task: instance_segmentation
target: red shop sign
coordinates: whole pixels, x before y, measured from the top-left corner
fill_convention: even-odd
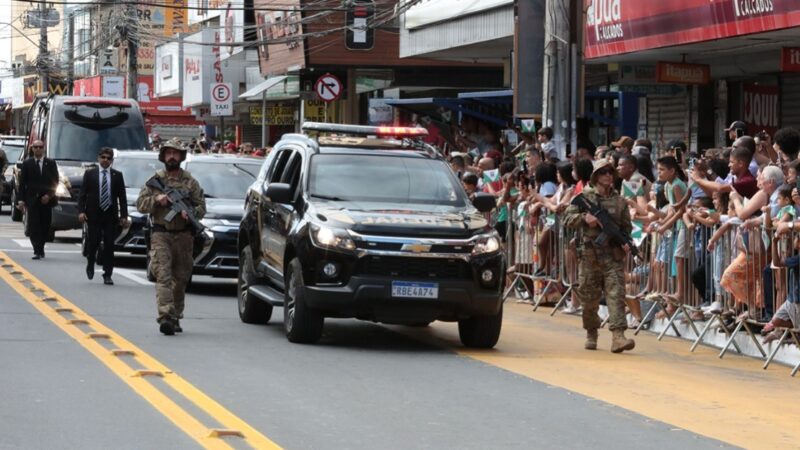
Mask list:
[[[673,0],[665,1],[629,0],[584,0],[586,15],[585,33],[586,37],[585,55],[589,59],[663,47],[680,45],[795,27],[800,21],[800,11],[795,0]]]
[[[779,88],[775,85],[767,85],[743,84],[744,116],[743,120],[746,121],[748,134],[752,136],[761,131],[766,131],[770,136],[774,136],[778,129],[779,121]]]
[[[781,72],[800,72],[800,47],[793,47],[789,48],[782,48],[781,67]]]
[[[697,84],[701,85],[708,84],[710,79],[710,66],[701,64],[671,63],[673,62],[658,62],[656,69],[656,80],[660,83],[685,84]]]

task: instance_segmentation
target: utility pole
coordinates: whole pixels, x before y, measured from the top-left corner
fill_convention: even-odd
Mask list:
[[[47,20],[46,22],[47,12],[47,3],[42,1],[39,5],[39,17],[40,33],[38,65],[40,76],[40,80],[42,84],[42,92],[49,92],[49,82],[48,69],[46,62],[48,51]]]
[[[566,143],[571,140],[571,124],[575,118],[567,118],[573,106],[570,99],[572,75],[570,71],[570,63],[572,50],[569,42],[570,38],[570,0],[547,0],[545,20],[545,47],[543,91],[543,126],[553,128],[553,141],[562,159],[566,156]]]
[[[138,62],[137,58],[138,46],[138,38],[131,33],[133,27],[137,22],[137,12],[135,6],[129,4],[127,14],[127,22],[125,26],[125,35],[128,45],[128,75],[127,82],[128,98],[136,100],[138,92]]]
[[[69,52],[67,62],[67,93],[71,96],[73,87],[74,75],[75,49],[74,40],[74,33],[75,17],[74,12],[70,12],[68,20],[67,48]]]

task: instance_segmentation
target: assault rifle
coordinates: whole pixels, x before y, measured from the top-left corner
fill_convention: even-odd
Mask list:
[[[638,250],[631,237],[622,231],[603,207],[598,204],[594,204],[581,194],[579,194],[572,199],[571,204],[577,207],[582,212],[588,212],[598,220],[602,230],[600,234],[594,241],[595,245],[602,247],[608,243],[609,239],[615,244],[621,246],[628,245],[631,253],[635,258],[639,258]]]
[[[188,217],[193,234],[201,233],[206,227],[196,219],[193,208],[190,201],[190,193],[182,190],[175,189],[165,184],[157,177],[153,176],[146,182],[146,186],[159,191],[166,195],[169,199],[170,203],[170,210],[163,219],[167,222],[172,222],[177,215],[185,211]]]

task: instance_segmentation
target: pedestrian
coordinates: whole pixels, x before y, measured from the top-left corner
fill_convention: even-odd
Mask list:
[[[747,134],[747,126],[745,122],[740,120],[736,120],[731,123],[729,127],[724,130],[727,134],[729,140],[732,142],[736,141],[739,138]]]
[[[88,170],[84,173],[83,180],[78,200],[79,222],[87,224],[87,259],[86,274],[89,280],[94,279],[95,265],[98,248],[102,238],[103,246],[101,257],[103,268],[103,281],[105,285],[113,285],[112,276],[114,264],[114,242],[117,232],[117,226],[123,226],[128,219],[127,202],[124,178],[121,172],[111,167],[114,155],[113,150],[109,147],[102,147],[98,155],[98,161],[99,167]]]
[[[183,318],[185,289],[192,272],[193,263],[192,254],[194,238],[192,230],[188,215],[184,210],[170,222],[164,220],[171,207],[169,197],[164,193],[145,185],[141,190],[137,202],[137,209],[143,213],[150,214],[152,223],[150,245],[151,269],[156,279],[156,290],[159,330],[166,335],[172,335],[176,332],[183,332],[179,320]],[[166,186],[190,193],[186,201],[192,205],[195,218],[199,221],[205,213],[206,209],[203,191],[196,179],[180,167],[181,162],[186,159],[187,150],[178,139],[171,139],[162,145],[158,160],[165,164],[165,169],[157,171],[154,176]]]
[[[601,297],[604,294],[609,313],[609,329],[613,332],[611,351],[617,353],[635,348],[635,342],[625,337],[624,332],[628,326],[625,314],[625,291],[624,276],[626,255],[631,249],[609,239],[602,245],[597,243],[596,239],[602,231],[601,225],[597,217],[587,212],[581,212],[577,206],[571,205],[566,210],[564,220],[565,226],[581,231],[581,238],[578,244],[578,258],[579,262],[577,295],[583,307],[583,326],[587,333],[584,347],[588,350],[595,350],[601,321],[597,314]],[[613,189],[615,170],[608,160],[602,159],[595,162],[589,185],[583,189],[582,194],[588,201],[603,208],[624,234],[630,235],[632,227],[629,211],[625,200]]]
[[[160,147],[161,147],[162,141],[160,135],[156,133],[153,133],[151,139],[152,150],[155,151],[159,151]]]
[[[4,150],[0,148],[0,176],[4,176],[6,170],[9,162],[6,154]],[[0,183],[0,195],[2,195],[4,191],[4,183]],[[2,208],[2,204],[0,201],[0,211]]]
[[[56,190],[59,178],[58,168],[55,161],[44,156],[44,143],[40,140],[34,140],[28,149],[33,153],[33,157],[25,160],[22,165],[19,176],[19,201],[17,206],[27,217],[26,223],[34,254],[32,259],[37,260],[45,258],[44,245],[50,234],[50,229],[52,213],[52,209],[57,203]]]

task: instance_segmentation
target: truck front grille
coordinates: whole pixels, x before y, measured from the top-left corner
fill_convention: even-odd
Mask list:
[[[355,275],[385,276],[390,277],[422,279],[471,279],[471,270],[465,261],[457,259],[418,258],[408,257],[366,256],[359,261]]]

